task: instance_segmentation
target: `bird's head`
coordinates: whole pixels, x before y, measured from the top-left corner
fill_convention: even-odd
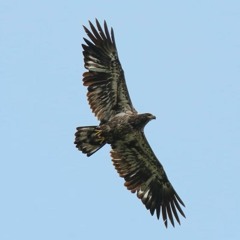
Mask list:
[[[155,117],[157,116],[155,116],[150,113],[146,113],[142,115],[145,115],[146,119],[149,119],[149,121],[157,118]]]
[[[140,114],[138,115],[135,123],[137,127],[141,128],[143,129],[148,122],[154,119],[155,119],[157,118],[153,115],[149,113],[143,113],[145,114]]]

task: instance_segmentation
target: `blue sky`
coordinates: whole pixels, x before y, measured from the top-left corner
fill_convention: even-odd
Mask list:
[[[145,239],[149,238],[164,239],[225,239],[239,239],[240,192],[239,188],[240,150],[240,30],[240,1],[209,1],[133,1],[129,2],[99,1],[9,1],[0,1],[1,36],[0,53],[0,76],[1,80],[0,97],[1,140],[0,165],[0,240],[77,239]],[[108,25],[114,28],[119,55],[125,74],[130,94],[135,108],[140,112],[151,112],[158,118],[145,128],[145,133],[154,151],[163,165],[170,180],[186,205],[185,211],[187,218],[182,220],[182,225],[165,229],[163,223],[150,215],[140,201],[123,186],[123,181],[113,168],[109,154],[110,147],[106,146],[89,159],[77,150],[73,144],[75,130],[77,126],[98,124],[91,112],[86,99],[86,89],[82,86],[81,77],[84,71],[81,45],[85,36],[82,25],[88,25],[88,19],[93,21],[97,17],[101,23],[106,18]]]

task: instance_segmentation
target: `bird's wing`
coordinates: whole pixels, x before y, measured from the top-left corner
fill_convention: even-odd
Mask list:
[[[113,143],[111,154],[113,163],[119,175],[125,179],[125,186],[134,193],[137,192],[137,196],[141,199],[143,203],[153,216],[154,212],[156,212],[158,220],[162,211],[162,218],[167,228],[168,218],[174,227],[174,217],[180,225],[180,221],[178,212],[185,217],[180,205],[185,206],[183,202],[178,195],[169,181],[163,167],[156,157],[146,139],[143,132],[137,131],[138,132],[127,134],[123,140],[119,140]]]
[[[85,44],[82,45],[84,58],[85,68],[89,70],[83,74],[83,84],[88,87],[88,91],[87,95],[90,106],[97,118],[103,123],[108,121],[112,117],[121,112],[127,112],[131,113],[136,112],[132,104],[127,88],[124,76],[124,73],[119,60],[115,42],[113,28],[110,34],[106,22],[104,22],[104,31],[102,28],[97,19],[95,28],[90,21],[90,30],[83,26],[90,40],[84,38]]]

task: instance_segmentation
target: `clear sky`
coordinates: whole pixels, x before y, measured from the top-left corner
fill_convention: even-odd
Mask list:
[[[0,240],[17,240],[134,239],[154,239],[235,240],[240,239],[239,221],[240,209],[240,189],[239,185],[240,151],[240,0],[168,1],[60,1],[25,1],[0,1],[0,77],[1,81],[0,94],[0,131],[1,135],[0,168]],[[181,226],[165,228],[161,220],[151,216],[139,200],[123,187],[123,180],[119,177],[112,164],[109,153],[110,147],[105,147],[89,158],[77,150],[73,144],[75,127],[85,125],[96,125],[97,121],[91,112],[86,99],[86,89],[82,86],[83,61],[81,45],[85,36],[82,26],[96,18],[102,23],[104,19],[114,28],[119,55],[125,74],[130,94],[135,108],[140,112],[150,112],[158,118],[145,128],[145,133],[154,151],[163,165],[173,186],[185,203],[186,219],[181,219]]]

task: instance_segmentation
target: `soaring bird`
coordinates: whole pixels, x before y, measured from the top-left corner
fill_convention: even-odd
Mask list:
[[[84,38],[85,44],[82,44],[85,67],[87,71],[83,73],[83,85],[87,87],[87,98],[92,111],[100,122],[99,126],[90,126],[78,127],[75,136],[75,144],[78,149],[88,156],[93,154],[106,144],[111,144],[111,156],[113,164],[118,173],[125,181],[125,185],[133,194],[134,192],[153,216],[154,212],[159,220],[160,214],[166,227],[168,226],[168,220],[174,227],[174,219],[180,224],[179,212],[184,218],[185,216],[181,206],[185,206],[183,202],[174,189],[165,172],[162,165],[158,160],[150,146],[144,134],[144,127],[150,120],[155,119],[155,116],[149,113],[139,114],[134,108],[130,98],[125,80],[124,73],[120,63],[116,46],[113,29],[109,30],[105,20],[102,28],[97,18],[95,27],[89,20],[90,28],[83,27],[89,39]]]

